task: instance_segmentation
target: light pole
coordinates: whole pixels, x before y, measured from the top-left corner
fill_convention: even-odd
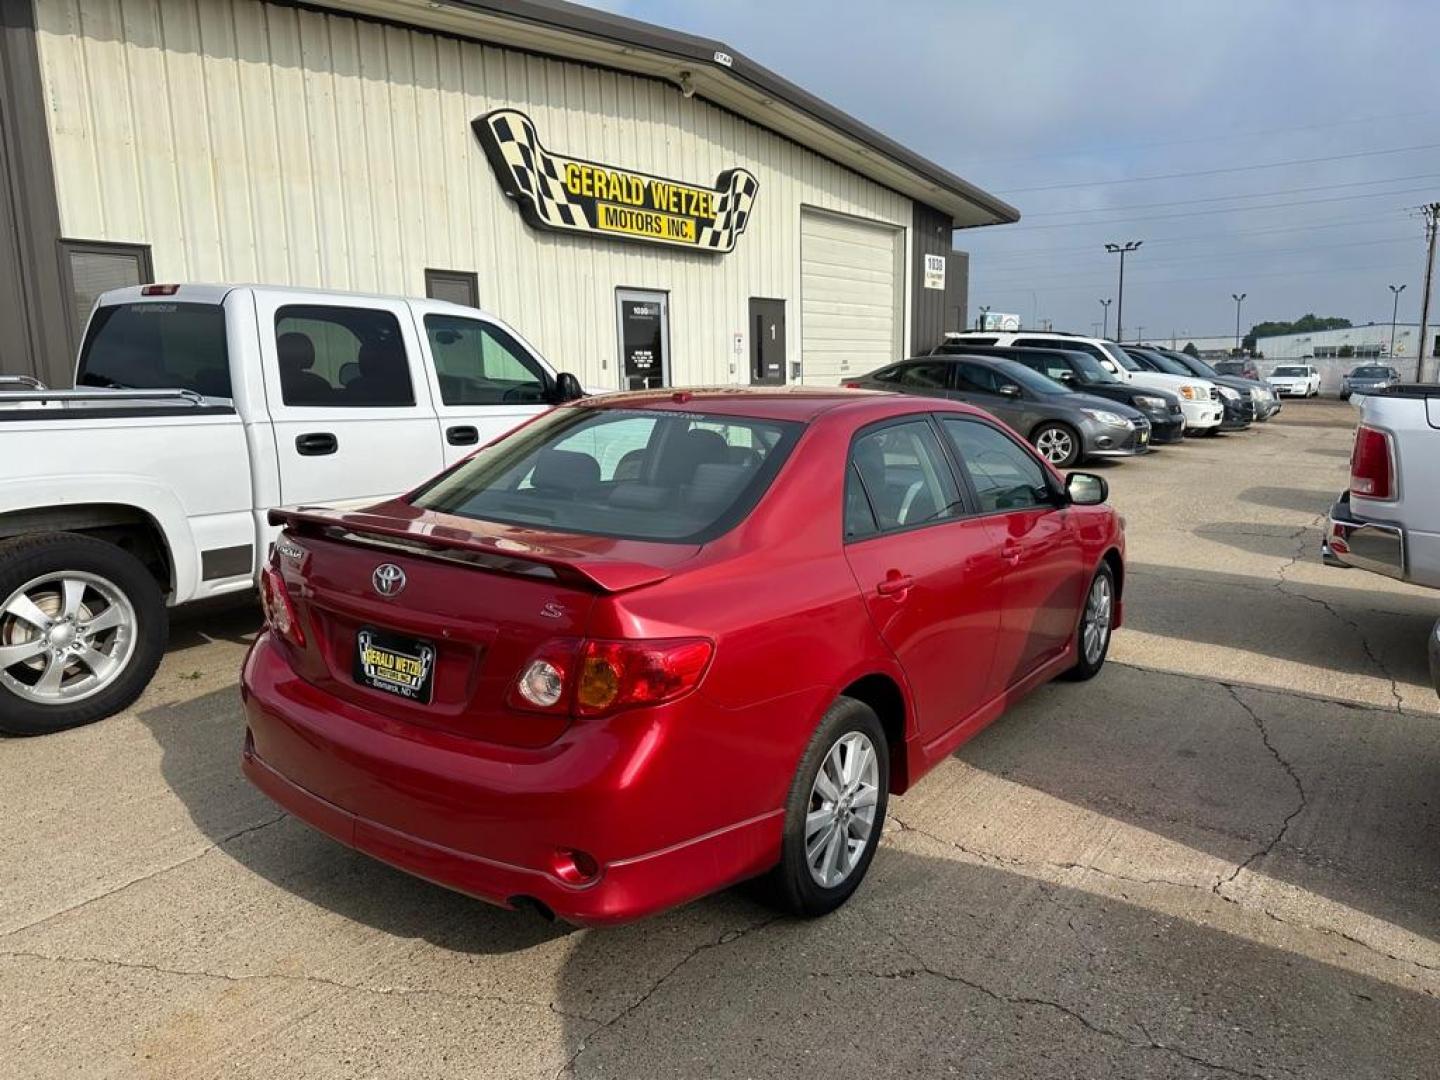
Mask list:
[[[1104,318],[1102,324],[1102,338],[1108,338],[1108,310],[1110,305],[1114,299],[1100,299],[1099,302],[1102,306]]]
[[[1241,348],[1241,305],[1246,298],[1248,294],[1244,293],[1232,293],[1232,298],[1236,304],[1236,318],[1235,349],[1238,354]]]
[[[984,324],[984,320],[990,309],[990,306],[981,306],[979,309],[979,313],[977,316],[977,322],[976,329],[981,330],[985,329]]]
[[[1396,323],[1398,312],[1398,299],[1400,294],[1407,287],[1404,283],[1398,286],[1392,284],[1388,286],[1393,295],[1391,333],[1390,337],[1389,358],[1394,363],[1395,350]]]
[[[1123,343],[1123,302],[1125,255],[1139,248],[1144,241],[1134,240],[1121,244],[1107,242],[1104,246],[1106,251],[1110,253],[1116,253],[1120,255],[1119,278],[1119,284],[1117,296],[1117,331],[1115,340]]]

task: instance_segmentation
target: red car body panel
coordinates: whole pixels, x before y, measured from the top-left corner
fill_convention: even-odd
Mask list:
[[[807,427],[761,500],[738,525],[703,546],[548,533],[422,511],[401,498],[360,513],[283,514],[304,558],[275,558],[307,638],[303,647],[266,631],[247,656],[242,682],[248,727],[243,763],[248,777],[280,805],[338,840],[430,880],[503,905],[531,899],[577,924],[605,924],[643,916],[767,870],[778,859],[784,803],[802,752],[828,706],[858,680],[887,682],[904,707],[894,719],[891,790],[900,792],[1035,685],[1070,667],[1084,589],[1103,558],[1123,558],[1123,530],[1112,509],[1082,506],[961,518],[845,544],[842,521],[844,477],[852,436],[870,422],[907,414],[952,413],[990,418],[966,405],[853,391],[725,393],[615,395],[571,407],[651,409],[804,421]],[[506,697],[525,663],[549,640],[704,637],[714,643],[713,659],[694,691],[674,701],[593,718],[520,711]],[[422,706],[360,685],[348,673],[357,626],[377,625],[436,643],[434,702]],[[370,585],[373,568],[387,560],[404,568],[409,582],[400,600],[379,597]],[[566,872],[565,851],[592,858],[597,871],[582,882]],[[915,579],[908,589],[879,594],[875,585],[894,573]],[[545,577],[514,571],[532,565],[547,569]]]

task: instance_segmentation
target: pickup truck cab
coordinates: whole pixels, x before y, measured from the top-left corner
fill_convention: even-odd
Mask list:
[[[514,329],[482,311],[440,301],[276,287],[185,284],[125,288],[101,295],[84,334],[73,392],[32,389],[0,392],[0,459],[8,464],[0,495],[0,732],[34,734],[87,723],[126,707],[147,684],[166,645],[167,607],[252,590],[275,532],[266,515],[276,506],[372,502],[406,490],[540,412],[583,393],[574,376],[558,374]]]
[[[1352,454],[1350,485],[1331,508],[1322,553],[1325,562],[1332,566],[1358,568],[1435,589],[1440,589],[1440,484],[1436,483],[1437,464],[1440,460],[1440,386],[1432,384],[1398,384],[1364,397]],[[1429,640],[1432,680],[1440,693],[1440,625],[1438,621]]]

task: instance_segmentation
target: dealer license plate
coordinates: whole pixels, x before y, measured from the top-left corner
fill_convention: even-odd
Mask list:
[[[427,705],[431,700],[436,652],[434,646],[427,641],[398,636],[371,628],[363,628],[358,631],[354,671],[355,680],[362,685]]]

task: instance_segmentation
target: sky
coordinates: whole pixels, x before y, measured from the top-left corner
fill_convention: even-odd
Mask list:
[[[1081,333],[1100,329],[1103,298],[1115,299],[1118,259],[1103,250],[1104,242],[1143,241],[1126,263],[1125,337],[1234,333],[1235,293],[1244,293],[1242,323],[1294,319],[1308,312],[1388,324],[1393,306],[1389,284],[1401,285],[1399,321],[1417,322],[1425,255],[1423,229],[1414,207],[1440,198],[1440,3],[1435,0],[1093,0],[889,0],[607,0],[596,5],[651,23],[716,38],[1020,209],[1019,224],[956,232],[956,246],[971,253],[970,311],[985,306]]]

